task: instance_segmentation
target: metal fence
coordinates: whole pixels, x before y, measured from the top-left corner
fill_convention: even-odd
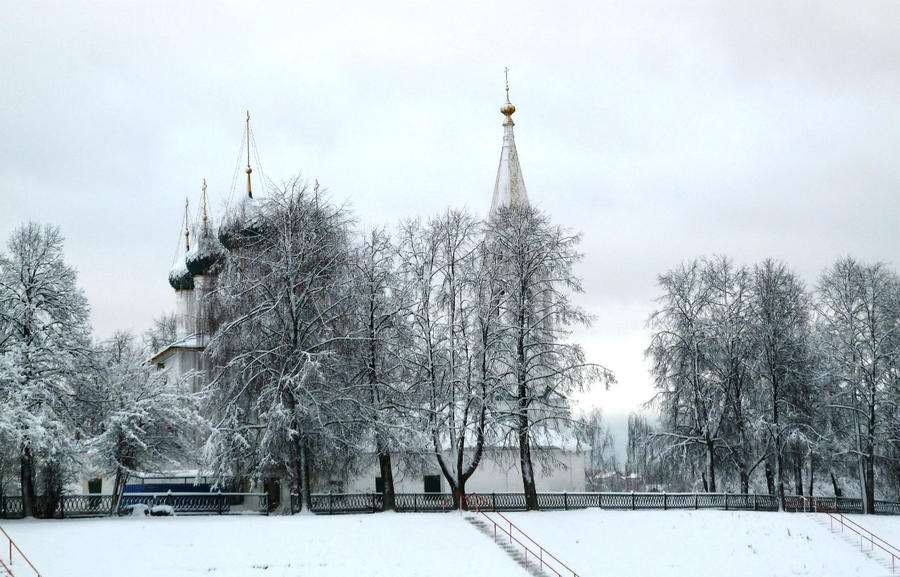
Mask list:
[[[569,510],[591,508],[618,510],[714,509],[744,511],[778,511],[778,496],[762,494],[629,492],[625,493],[538,493],[538,505],[541,510]],[[311,512],[319,514],[333,514],[383,511],[382,493],[317,493],[311,495]],[[434,512],[452,509],[453,495],[446,493],[397,493],[395,497],[395,510],[399,512]],[[483,497],[498,511],[522,511],[526,509],[524,493],[483,493]],[[863,513],[862,499],[847,498],[821,497],[819,501],[830,506],[836,511],[847,513]],[[900,502],[875,501],[875,512],[879,514],[900,514]],[[802,498],[786,496],[786,512],[803,511]],[[295,513],[299,511],[299,497],[294,493],[291,498],[291,510]]]
[[[570,493],[557,493],[538,493],[538,505],[542,510],[567,510],[593,508],[616,510],[719,509],[724,510],[778,511],[778,498],[772,495],[713,493]],[[124,493],[119,514],[138,503],[150,508],[160,505],[170,506],[176,514],[268,514],[268,496],[264,493]],[[377,512],[383,510],[383,495],[379,493],[316,493],[311,495],[312,513],[323,514]],[[112,507],[112,495],[62,495],[52,515],[38,510],[38,516],[61,518],[92,517],[108,515]],[[397,512],[438,512],[453,509],[453,495],[448,493],[396,493],[395,508]],[[524,493],[495,492],[482,495],[497,511],[521,511],[526,509]],[[850,514],[863,512],[862,499],[853,498],[817,497],[816,501],[826,505],[836,512]],[[0,518],[9,519],[23,517],[22,496],[2,496],[0,500]],[[900,515],[900,502],[875,500],[874,505],[875,513]],[[785,510],[792,512],[809,510],[802,497],[785,496]],[[291,495],[291,512],[300,511],[297,493]]]
[[[268,514],[268,498],[266,493],[125,493],[117,513],[124,514],[134,505],[141,504],[151,508],[158,506],[170,506],[175,514],[237,514],[249,513]],[[95,517],[109,515],[113,505],[111,495],[89,494],[85,495],[62,495],[52,514],[37,510],[38,516],[60,518]],[[23,517],[22,496],[5,496],[0,499],[0,518],[10,519]]]

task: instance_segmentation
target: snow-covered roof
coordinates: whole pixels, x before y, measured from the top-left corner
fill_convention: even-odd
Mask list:
[[[202,343],[199,335],[195,334],[186,337],[178,341],[172,343],[166,346],[151,357],[151,362],[156,362],[167,355],[169,352],[180,349],[202,350],[206,347]]]

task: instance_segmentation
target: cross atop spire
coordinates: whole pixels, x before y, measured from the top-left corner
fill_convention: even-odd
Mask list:
[[[184,233],[185,237],[185,246],[187,251],[191,250],[190,249],[189,210],[189,201],[186,196],[185,203],[184,221],[185,229]]]
[[[506,85],[506,100],[508,104],[510,102],[509,97],[509,87],[508,76],[509,68],[505,66],[504,70]]]
[[[504,72],[506,83],[505,89],[506,91],[506,101],[505,105],[501,109],[501,113],[505,115],[507,119],[504,125],[508,124],[513,126],[514,122],[512,120],[512,115],[516,110],[515,106],[511,104],[509,96],[509,88],[508,75],[509,69],[507,66],[504,70]]]
[[[206,180],[207,179],[203,178],[202,191],[203,213],[203,228],[204,234],[208,234],[208,223],[207,200],[207,185]]]
[[[251,138],[250,131],[250,114],[248,109],[246,116],[247,156],[247,166],[246,170],[247,178],[247,189],[249,198],[253,198],[251,181],[251,177],[252,169],[250,165],[250,142]]]

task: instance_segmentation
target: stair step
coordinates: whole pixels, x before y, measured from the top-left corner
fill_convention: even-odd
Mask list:
[[[495,542],[507,555],[534,577],[546,577],[547,573],[541,570],[533,556],[529,555],[527,559],[521,547],[515,543],[511,543],[507,540],[502,539],[499,533],[495,539],[494,527],[484,521],[473,516],[466,516],[464,519]]]

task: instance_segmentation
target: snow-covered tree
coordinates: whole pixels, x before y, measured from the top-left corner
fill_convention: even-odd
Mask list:
[[[165,347],[174,343],[177,339],[177,319],[175,314],[165,314],[165,313],[154,319],[152,327],[144,333],[143,338],[146,347],[153,353],[159,352]]]
[[[661,307],[650,316],[649,325],[653,332],[650,345],[646,352],[651,361],[651,371],[657,390],[654,403],[660,412],[662,427],[660,434],[668,437],[671,446],[694,452],[699,449],[705,457],[706,465],[702,475],[704,490],[716,491],[717,456],[724,442],[723,429],[728,411],[727,391],[722,388],[721,382],[713,378],[711,367],[714,342],[708,321],[713,299],[712,291],[703,273],[705,263],[696,260],[685,264],[660,276],[658,282],[664,293],[657,301]]]
[[[53,500],[61,491],[66,472],[73,465],[78,453],[76,442],[80,425],[76,416],[78,381],[84,378],[80,369],[90,349],[87,301],[76,284],[76,271],[63,261],[63,238],[57,227],[27,223],[14,231],[7,244],[7,252],[0,254],[0,437],[5,438],[19,461],[24,513],[27,517],[36,513],[36,475],[41,467],[46,471],[44,492]],[[54,504],[47,502],[44,508],[52,508]]]
[[[430,444],[439,466],[455,497],[465,493],[465,485],[478,466],[490,437],[500,391],[498,387],[496,303],[492,297],[491,287],[493,270],[485,259],[480,227],[475,219],[466,212],[451,210],[425,224],[417,220],[405,222],[401,229],[398,247],[403,298],[406,302],[400,353],[406,379],[414,396],[409,399],[419,407],[426,442]]]
[[[382,482],[382,504],[384,509],[393,510],[395,506],[392,453],[402,453],[413,436],[415,407],[410,401],[410,392],[402,376],[400,333],[405,304],[396,268],[396,252],[389,236],[381,229],[374,229],[364,237],[353,253],[352,264],[351,305],[344,323],[348,337],[339,351],[347,375],[341,380],[349,384],[348,395],[359,406],[353,417],[363,429],[366,446],[360,447],[362,451],[371,450],[373,443]]]
[[[810,331],[810,305],[809,298],[802,283],[784,264],[767,259],[754,268],[752,283],[753,299],[750,327],[755,350],[753,369],[757,380],[756,397],[764,408],[760,422],[767,438],[771,439],[775,465],[775,486],[779,499],[779,507],[784,505],[784,464],[786,439],[813,438],[809,420],[809,386],[813,377],[809,347]],[[806,428],[800,428],[805,420]]]
[[[705,262],[703,282],[709,287],[710,300],[706,322],[709,340],[709,373],[714,388],[724,393],[727,417],[723,424],[721,435],[731,462],[738,475],[741,493],[749,493],[749,479],[754,469],[765,460],[767,452],[766,447],[758,443],[759,405],[753,391],[754,384],[751,370],[754,353],[749,319],[752,303],[749,271],[745,268],[736,266],[726,257],[719,256]]]
[[[583,256],[576,250],[581,237],[552,224],[547,214],[529,206],[511,206],[497,211],[488,222],[485,238],[488,265],[494,272],[492,295],[497,304],[499,378],[507,387],[510,402],[507,406],[506,419],[512,442],[518,449],[527,509],[538,509],[532,450],[547,446],[571,420],[569,397],[572,392],[584,390],[594,383],[609,384],[613,375],[602,366],[587,361],[582,347],[571,339],[572,328],[589,326],[591,317],[571,301],[572,294],[582,292],[582,286],[573,269]]]
[[[845,442],[845,450],[856,457],[860,490],[868,513],[874,512],[876,465],[882,463],[889,468],[898,466],[890,457],[890,450],[897,440],[890,435],[896,430],[896,410],[900,396],[897,373],[900,366],[900,280],[883,264],[865,264],[848,258],[839,261],[824,273],[819,281],[817,298],[819,343],[822,348],[825,371],[830,388],[830,404],[844,415],[843,430],[838,433]]]
[[[579,443],[583,444],[588,452],[585,464],[585,473],[591,490],[611,490],[609,484],[601,485],[604,475],[615,474],[621,472],[616,454],[614,438],[608,426],[604,423],[602,410],[594,407],[592,410],[578,419],[577,436]]]
[[[222,477],[280,478],[282,488],[297,484],[307,505],[310,491],[309,471],[312,458],[328,459],[329,452],[349,442],[338,427],[350,410],[343,383],[325,382],[338,344],[347,339],[342,327],[350,302],[348,214],[309,194],[302,181],[296,179],[280,189],[274,189],[257,206],[251,225],[242,230],[243,239],[229,255],[219,281],[215,306],[220,313],[218,328],[207,350],[213,368],[209,408],[214,427],[205,449],[208,464]]]
[[[191,392],[189,382],[180,382],[164,371],[158,371],[146,362],[149,350],[136,345],[134,335],[119,332],[100,345],[97,355],[97,391],[95,421],[96,434],[89,443],[92,464],[104,474],[115,474],[111,515],[118,507],[129,475],[138,471],[157,470],[161,467],[170,466],[178,467],[197,462],[197,446],[205,431],[205,421],[200,412],[200,395]]]

